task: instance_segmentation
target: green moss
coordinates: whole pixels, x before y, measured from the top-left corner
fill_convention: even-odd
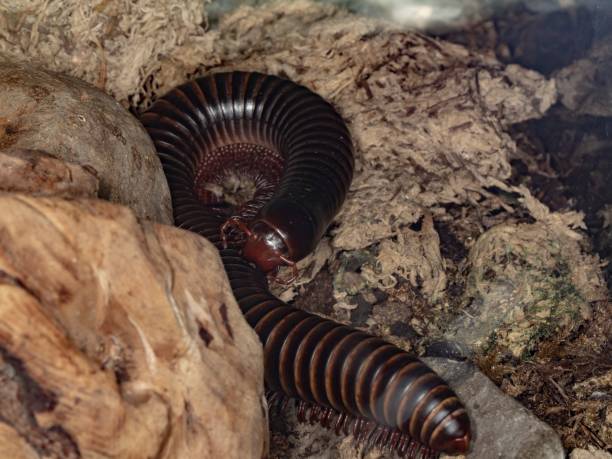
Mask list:
[[[486,342],[482,347],[482,351],[485,355],[489,353],[495,349],[497,345],[497,334],[496,332],[492,332],[488,337]]]
[[[527,316],[537,323],[527,340],[526,346],[522,354],[522,359],[530,359],[535,353],[540,343],[550,338],[561,331],[563,324],[572,324],[576,322],[579,316],[580,305],[584,304],[586,300],[576,288],[572,281],[569,267],[564,260],[557,260],[556,268],[552,271],[541,272],[535,279],[534,285],[542,285],[538,288],[534,288],[534,303],[525,311]],[[549,315],[545,318],[538,318],[537,314],[543,311],[548,311]]]

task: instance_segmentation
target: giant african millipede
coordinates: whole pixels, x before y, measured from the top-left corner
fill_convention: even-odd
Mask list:
[[[443,380],[417,358],[377,337],[290,306],[270,293],[265,274],[284,264],[293,265],[314,249],[343,203],[353,175],[353,148],[345,122],[331,105],[315,93],[286,79],[253,72],[236,72],[211,74],[179,86],[158,100],[140,118],[154,142],[170,187],[176,225],[204,236],[219,249],[233,292],[248,322],[256,331],[264,347],[266,386],[276,397],[297,399],[298,416],[353,435],[360,441],[392,449],[407,457],[435,457],[439,452],[462,453],[468,451],[471,435],[469,418],[459,399]],[[211,189],[210,184],[220,184],[232,170],[253,181],[256,193],[246,203],[230,205]]]

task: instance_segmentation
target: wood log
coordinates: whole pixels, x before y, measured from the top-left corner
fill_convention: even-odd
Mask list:
[[[246,323],[232,295],[216,249],[202,237],[171,227],[140,221],[127,208],[96,200],[68,200],[7,193],[0,195],[0,408],[3,420],[0,431],[0,457],[107,458],[226,458],[262,457],[267,451],[266,407],[263,397],[262,352],[257,336]]]

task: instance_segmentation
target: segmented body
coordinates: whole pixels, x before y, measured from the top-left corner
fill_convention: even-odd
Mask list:
[[[299,400],[298,414],[372,443],[393,448],[402,455],[429,457],[441,452],[466,452],[470,439],[470,423],[464,407],[446,383],[417,358],[377,337],[289,306],[270,293],[265,275],[245,258],[244,239],[234,230],[228,248],[223,247],[220,228],[229,218],[236,217],[264,235],[258,243],[267,243],[293,261],[299,260],[313,250],[344,201],[353,174],[353,154],[349,134],[343,120],[327,102],[307,89],[282,78],[249,72],[233,72],[210,75],[179,86],[157,101],[141,118],[155,144],[170,186],[176,225],[203,235],[218,247],[235,296],[248,322],[258,334],[264,346],[266,386],[278,394]],[[213,189],[227,177],[231,169],[249,178],[256,184],[253,198],[238,206],[227,205]],[[261,245],[254,244],[250,250],[252,262],[265,265],[269,258],[258,258]]]

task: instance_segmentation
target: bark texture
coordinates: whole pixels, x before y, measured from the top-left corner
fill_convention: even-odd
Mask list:
[[[138,221],[129,209],[101,201],[37,198],[21,194],[1,194],[0,199],[0,406],[2,418],[0,433],[2,457],[111,458],[261,457],[267,449],[267,417],[263,398],[262,353],[257,337],[243,318],[232,295],[215,248],[199,236],[171,227]]]

